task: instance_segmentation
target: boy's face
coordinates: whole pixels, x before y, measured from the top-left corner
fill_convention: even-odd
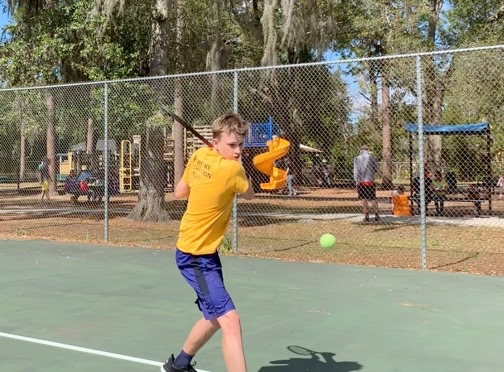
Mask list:
[[[222,132],[218,138],[213,138],[212,142],[213,148],[216,152],[226,159],[231,160],[239,160],[240,158],[244,143],[244,139],[237,138],[236,133],[230,133]]]

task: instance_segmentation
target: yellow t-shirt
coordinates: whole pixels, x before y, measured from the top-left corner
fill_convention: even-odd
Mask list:
[[[222,241],[231,214],[234,197],[236,193],[244,193],[248,188],[248,182],[243,166],[235,160],[227,160],[209,148],[204,147],[194,152],[187,165],[182,178],[190,188],[187,207],[181,222],[177,246],[182,252],[199,255],[215,253]]]

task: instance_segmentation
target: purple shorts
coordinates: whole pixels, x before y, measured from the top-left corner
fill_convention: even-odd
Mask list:
[[[221,262],[218,253],[203,255],[193,255],[182,252],[176,249],[176,262],[179,269],[184,278],[195,291],[197,295],[196,303],[203,314],[205,319],[212,320],[224,315],[228,312],[235,309],[233,302],[224,285]]]

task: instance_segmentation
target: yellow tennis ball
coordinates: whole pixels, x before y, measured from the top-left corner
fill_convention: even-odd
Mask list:
[[[334,235],[330,234],[323,234],[320,238],[320,246],[323,248],[327,249],[334,248],[336,241],[336,239]]]

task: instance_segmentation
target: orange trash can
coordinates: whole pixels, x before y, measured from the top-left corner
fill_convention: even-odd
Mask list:
[[[410,216],[411,214],[411,209],[407,195],[394,195],[393,197],[392,195],[393,211],[393,215],[396,216]]]

